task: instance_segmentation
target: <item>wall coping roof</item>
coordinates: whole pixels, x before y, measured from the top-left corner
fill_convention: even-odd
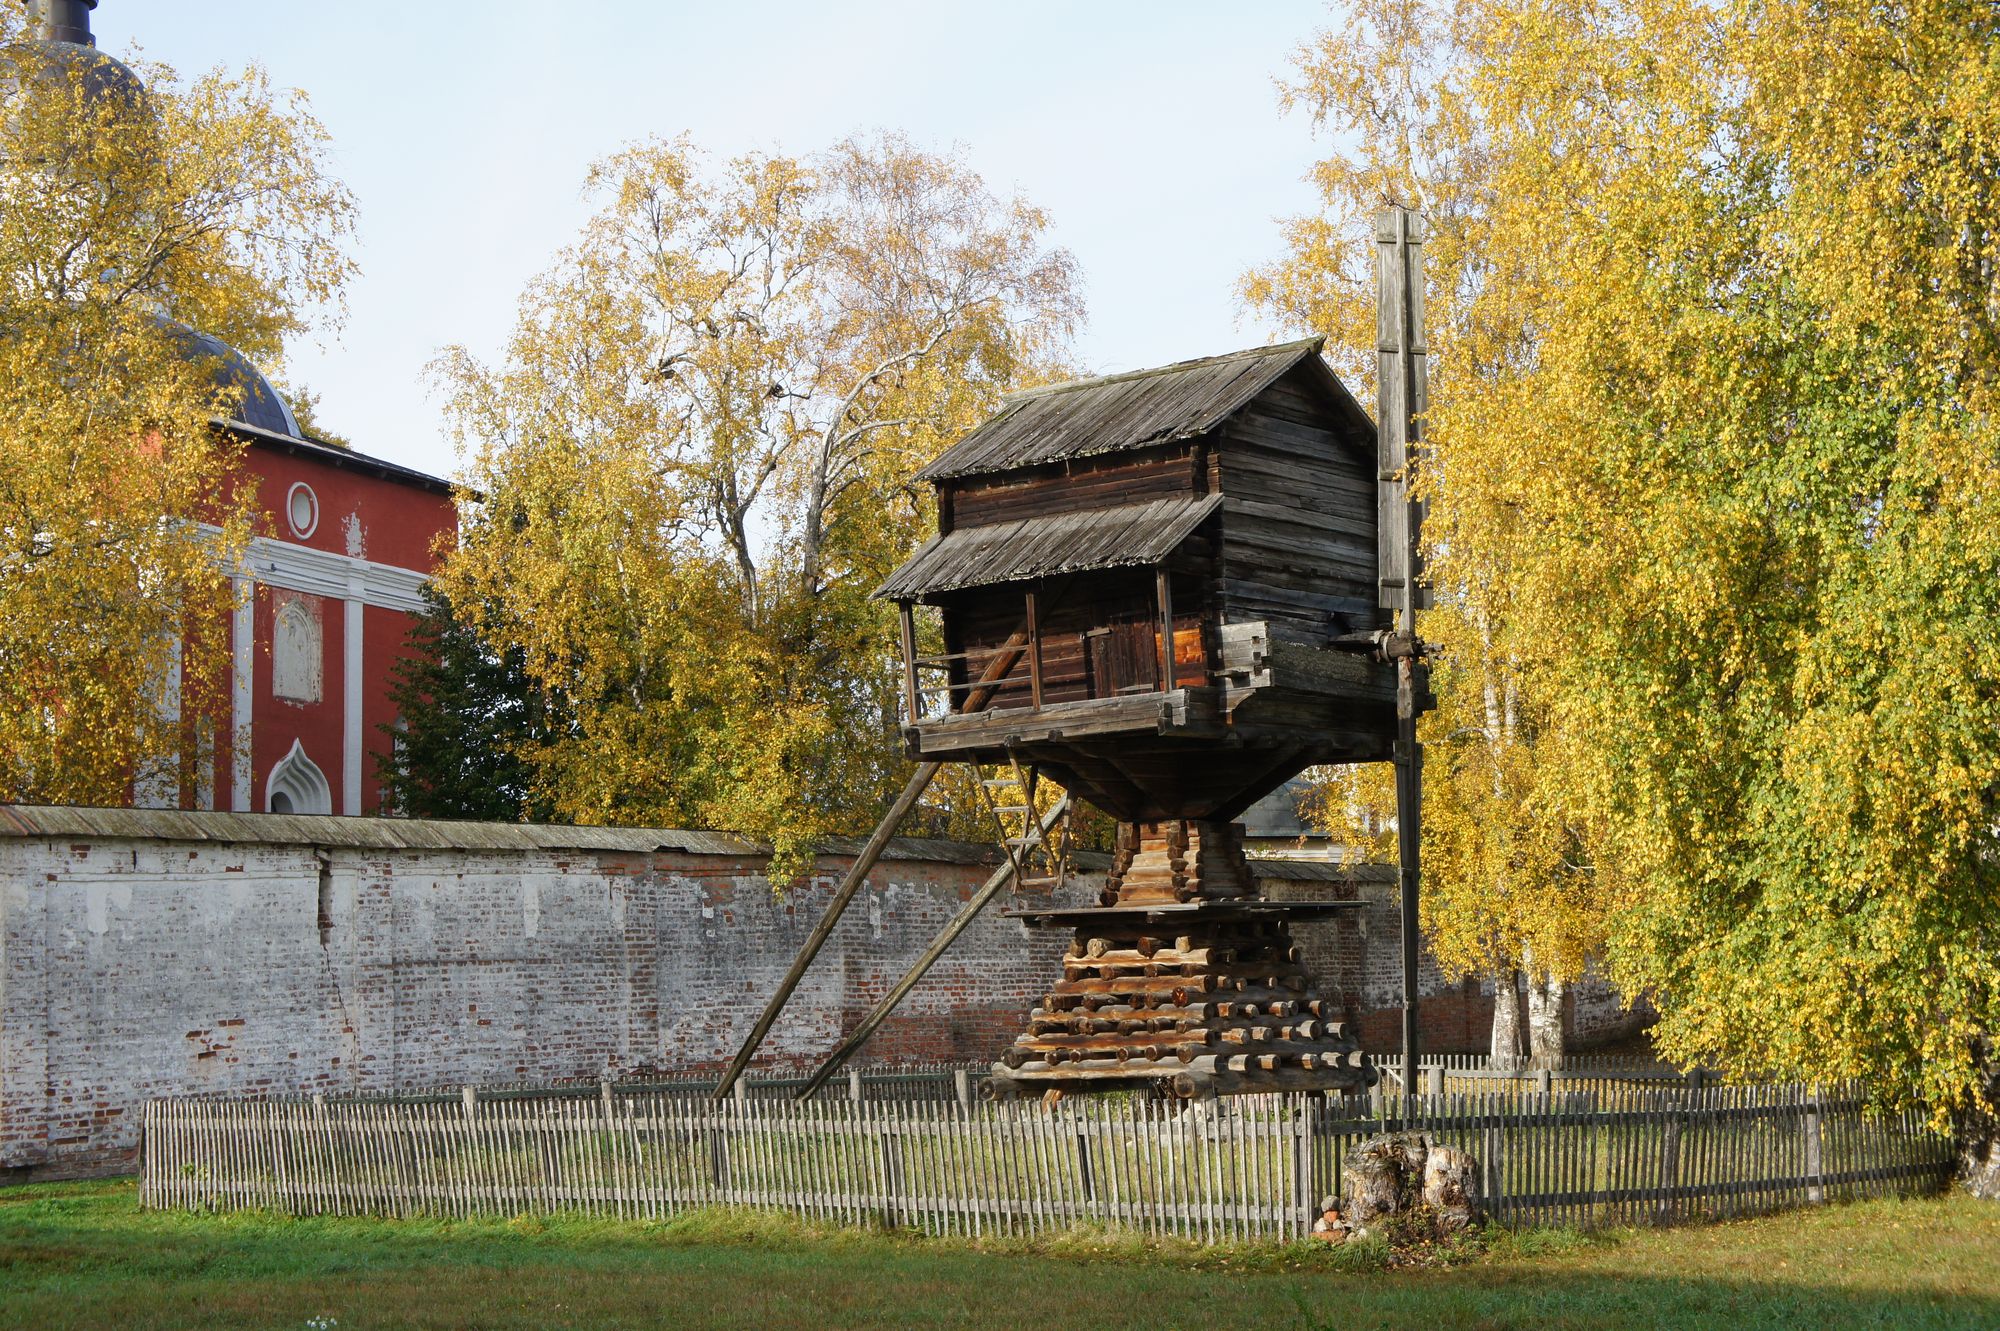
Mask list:
[[[268,844],[371,849],[452,850],[567,850],[639,853],[671,852],[757,859],[769,854],[768,845],[730,833],[692,830],[313,815],[294,815],[108,807],[0,804],[0,841],[79,837],[97,837],[222,844]],[[973,865],[997,864],[1001,855],[996,845],[927,838],[894,838],[883,855],[888,860]],[[1251,861],[1258,877],[1294,881],[1372,881],[1395,872],[1376,865],[1343,866],[1320,862],[1260,858]],[[853,856],[862,844],[858,838],[830,838],[821,853],[835,857]],[[1109,856],[1084,852],[1075,856],[1078,868],[1098,873],[1109,867]]]

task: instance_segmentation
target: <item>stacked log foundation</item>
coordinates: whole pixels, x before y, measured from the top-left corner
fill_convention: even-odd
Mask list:
[[[1032,1011],[1027,1027],[994,1068],[995,1094],[1149,1085],[1183,1098],[1277,1090],[1361,1090],[1374,1080],[1336,1007],[1319,994],[1300,960],[1283,908],[1258,899],[1238,829],[1231,825],[1188,821],[1123,827],[1101,910],[1068,912],[1074,931],[1061,978]]]
[[[1112,866],[1101,901],[1104,905],[1240,900],[1256,896],[1255,881],[1244,853],[1241,828],[1238,824],[1180,820],[1146,824],[1120,823]]]

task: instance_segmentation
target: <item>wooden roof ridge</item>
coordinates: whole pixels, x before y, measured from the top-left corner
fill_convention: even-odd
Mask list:
[[[1019,470],[1176,442],[1208,433],[1236,414],[1283,376],[1301,365],[1314,365],[1350,434],[1372,436],[1374,426],[1320,355],[1326,338],[1315,336],[1145,369],[1052,385],[1006,397],[1000,409],[915,475],[916,479],[940,482],[954,478]]]
[[[1322,350],[1327,338],[1322,334],[1179,361],[1164,365],[1097,376],[1090,376],[1003,393],[1001,400],[1004,407],[1027,399],[1161,376],[1235,360],[1255,359],[1275,355],[1289,356]]]

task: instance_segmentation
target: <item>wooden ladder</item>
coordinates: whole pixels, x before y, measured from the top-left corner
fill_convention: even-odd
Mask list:
[[[995,826],[1000,847],[1015,871],[1011,890],[1017,894],[1027,891],[1048,891],[1062,885],[1070,875],[1072,845],[1070,816],[1067,811],[1050,837],[1037,836],[1039,769],[1031,765],[1025,768],[1010,754],[1005,768],[996,766],[991,773],[985,764],[972,764],[976,787]],[[1030,870],[1038,859],[1047,872],[1030,877]]]

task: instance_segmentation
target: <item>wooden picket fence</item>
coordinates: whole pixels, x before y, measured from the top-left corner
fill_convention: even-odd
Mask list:
[[[1495,1069],[1484,1054],[1424,1055],[1419,1063],[1424,1076],[1417,1089],[1422,1094],[1463,1093],[1505,1095],[1594,1090],[1614,1101],[1631,1084],[1690,1086],[1697,1089],[1713,1080],[1700,1072],[1685,1074],[1655,1059],[1584,1054],[1568,1056],[1562,1068],[1544,1071],[1521,1066]],[[976,1096],[991,1076],[991,1061],[851,1065],[816,1091],[817,1098],[892,1101],[965,1099]],[[658,1072],[615,1082],[616,1095],[707,1098],[718,1081],[715,1071]],[[597,1079],[484,1083],[477,1092],[482,1099],[528,1100],[568,1098],[599,1093]],[[805,1071],[756,1067],[738,1081],[740,1093],[751,1098],[792,1098],[809,1080]],[[464,1090],[461,1085],[342,1093],[342,1101],[409,1104],[458,1102]],[[1373,1054],[1363,1056],[1389,1091],[1399,1089],[1400,1055]]]
[[[1561,1069],[1531,1068],[1524,1063],[1496,1068],[1484,1055],[1432,1055],[1420,1059],[1417,1095],[1433,1099],[1449,1094],[1521,1099],[1580,1092],[1597,1095],[1605,1109],[1628,1104],[1660,1089],[1675,1088],[1697,1091],[1715,1085],[1715,1077],[1699,1069],[1685,1073],[1655,1060],[1599,1057],[1571,1057]],[[1372,1055],[1367,1060],[1378,1075],[1378,1085],[1388,1093],[1401,1092],[1402,1067],[1399,1055]]]
[[[1210,1241],[1295,1239],[1308,1233],[1322,1197],[1339,1193],[1343,1157],[1359,1139],[1383,1130],[1419,1129],[1475,1155],[1491,1213],[1507,1226],[1669,1223],[1940,1187],[1952,1170],[1950,1145],[1914,1116],[1870,1113],[1857,1092],[1765,1087],[1645,1093],[1609,1109],[1593,1094],[1423,1097],[1356,1102],[1301,1096],[1238,1097],[1192,1107],[1134,1097],[1039,1103],[729,1100],[607,1095],[521,1101],[465,1096],[457,1103],[160,1100],[147,1105],[141,1197],[147,1207],[192,1210],[268,1209],[300,1214],[499,1216],[567,1212],[649,1220],[713,1206],[774,1208],[820,1220],[912,1226],[934,1234],[1027,1234],[1093,1223]]]
[[[1681,1070],[1655,1057],[1580,1052],[1565,1055],[1561,1067],[1551,1070],[1554,1078],[1585,1077],[1604,1079],[1679,1082],[1685,1077]],[[1506,1066],[1497,1066],[1487,1053],[1421,1053],[1418,1061],[1421,1069],[1442,1071],[1447,1076],[1501,1077],[1534,1079],[1538,1074],[1523,1057]],[[1364,1056],[1370,1065],[1385,1074],[1400,1075],[1401,1052],[1373,1052]]]
[[[894,1101],[964,1099],[975,1095],[990,1075],[992,1062],[974,1063],[933,1061],[849,1066],[816,1091],[817,1098]],[[711,1070],[647,1074],[610,1083],[617,1097],[709,1098],[718,1082],[718,1074]],[[598,1095],[604,1082],[593,1077],[564,1080],[484,1083],[476,1089],[480,1100],[531,1101]],[[810,1074],[793,1069],[756,1068],[735,1083],[738,1097],[792,1099],[808,1082]],[[458,1103],[466,1088],[456,1084],[339,1094],[343,1102],[401,1104]],[[312,1100],[310,1095],[279,1097],[300,1102]]]

